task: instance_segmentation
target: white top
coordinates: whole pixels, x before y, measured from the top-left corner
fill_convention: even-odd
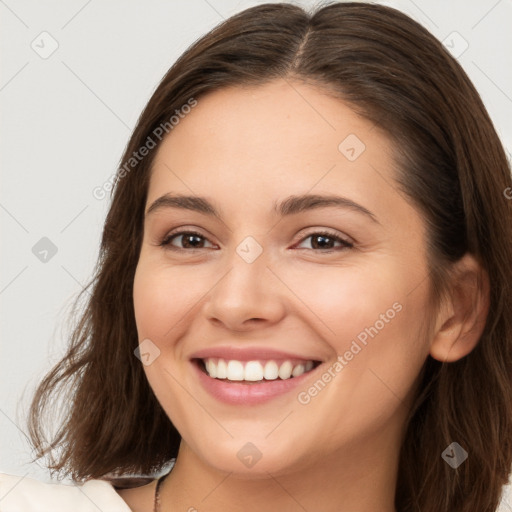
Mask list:
[[[0,473],[0,512],[99,512],[132,512],[126,503],[117,493],[109,482],[102,480],[90,480],[81,485],[54,483],[49,484],[27,477]],[[502,502],[497,512],[508,512],[512,510],[511,488],[510,484],[503,489]]]
[[[112,484],[103,480],[90,480],[81,485],[58,483],[45,483],[32,478],[0,473],[0,512],[98,512],[99,510],[107,512],[132,512],[126,503],[117,493]]]

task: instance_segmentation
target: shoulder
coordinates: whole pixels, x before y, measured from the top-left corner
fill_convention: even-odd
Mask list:
[[[100,510],[107,510],[111,512],[130,512],[129,506],[116,491],[110,482],[102,480],[90,480],[81,485],[58,483],[47,483],[25,476],[18,476],[4,473],[0,473],[0,511],[5,512],[68,512],[72,510],[76,512],[96,512]]]

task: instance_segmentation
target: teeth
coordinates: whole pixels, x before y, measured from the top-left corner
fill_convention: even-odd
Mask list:
[[[234,381],[240,381],[244,380],[244,366],[240,361],[230,360],[227,365],[227,379]]]
[[[206,368],[209,375],[214,378],[217,378],[218,373],[217,370],[217,365],[213,362],[214,361],[210,359],[206,361]]]
[[[219,379],[226,379],[227,377],[227,365],[224,359],[219,359],[217,364],[216,373],[215,377]]]
[[[263,379],[263,368],[261,364],[257,361],[250,361],[246,363],[244,375],[244,379],[250,381],[258,381]]]
[[[279,371],[279,377],[284,380],[290,378],[292,373],[293,368],[291,362],[287,361],[286,361],[280,366]]]
[[[279,374],[279,368],[276,362],[274,361],[269,361],[265,364],[263,376],[267,380],[274,380],[278,378]]]
[[[301,364],[299,364],[293,368],[292,375],[293,377],[297,377],[303,374],[305,370],[305,366]]]
[[[203,360],[207,372],[210,377],[220,379],[226,379],[232,381],[248,381],[255,382],[265,380],[275,380],[279,378],[285,380],[299,376],[313,368],[314,362],[310,361],[294,364],[289,360],[284,361],[279,364],[276,361],[270,360],[266,362],[255,360],[244,362],[233,360],[227,361],[223,359],[212,358],[208,358]]]

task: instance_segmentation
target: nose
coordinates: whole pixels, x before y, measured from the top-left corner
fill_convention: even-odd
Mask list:
[[[242,332],[270,326],[280,321],[285,313],[285,287],[268,265],[268,261],[265,255],[265,251],[253,262],[247,262],[234,250],[223,275],[212,288],[203,306],[203,313],[210,322],[233,331]]]

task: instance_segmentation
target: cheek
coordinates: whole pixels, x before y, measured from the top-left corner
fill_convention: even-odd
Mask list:
[[[181,354],[180,340],[187,331],[187,315],[191,312],[199,297],[194,273],[185,272],[179,267],[171,268],[149,258],[141,257],[135,273],[133,291],[135,317],[139,341],[149,339],[158,347],[159,353],[149,364],[143,366],[146,377],[157,398],[179,431],[187,431],[185,418],[190,414],[190,403],[183,395],[183,389],[180,383],[186,382],[186,377],[183,373],[184,369],[175,365],[176,360]]]
[[[135,274],[133,292],[135,316],[139,338],[148,337],[163,342],[170,330],[175,333],[174,329],[185,319],[187,315],[194,307],[204,290],[204,285],[201,284],[196,272],[185,272],[179,265],[174,268],[158,263],[140,261]]]
[[[316,391],[312,390],[311,403],[315,402],[318,407],[317,414],[322,414],[321,410],[325,402],[342,403],[356,408],[348,415],[355,419],[366,411],[383,417],[391,413],[409,393],[428,354],[428,344],[424,337],[423,324],[425,320],[428,288],[428,280],[424,280],[420,268],[406,267],[397,263],[384,267],[326,269],[308,278],[295,276],[296,282],[302,285],[293,288],[306,304],[307,324],[316,326],[316,330],[330,346],[337,364],[330,366],[330,374],[324,376],[328,384],[316,400]],[[337,428],[333,422],[333,431]]]
[[[421,272],[415,268],[405,272],[400,262],[388,262],[384,266],[377,262],[373,264],[317,268],[313,271],[306,269],[280,272],[300,302],[293,299],[297,304],[295,311],[300,312],[305,323],[314,327],[317,335],[321,334],[331,347],[339,354],[349,349],[352,340],[359,339],[363,345],[365,341],[387,333],[392,334],[390,344],[394,343],[400,333],[414,336],[413,327],[419,325],[424,311],[424,287],[420,287],[412,293],[413,287],[411,283],[421,283]]]

